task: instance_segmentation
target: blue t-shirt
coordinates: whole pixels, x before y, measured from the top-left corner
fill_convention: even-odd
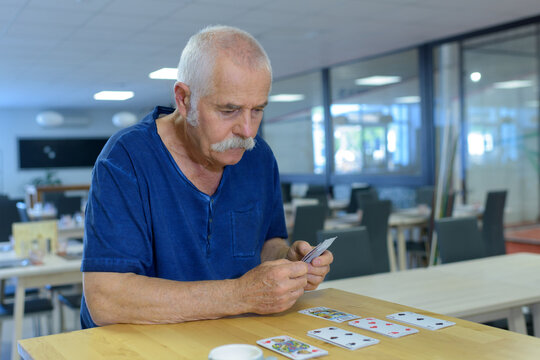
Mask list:
[[[162,114],[172,113],[172,108],[157,107],[137,125],[118,132],[108,141],[97,160],[93,172],[86,213],[84,252],[81,270],[85,272],[108,272],[129,273],[180,281],[217,280],[237,278],[260,264],[260,252],[265,241],[273,237],[287,238],[277,164],[270,148],[262,138],[257,137],[255,149],[246,152],[236,165],[225,167],[218,189],[212,196],[202,193],[185,177],[158,135],[155,120]],[[83,297],[81,308],[81,320],[83,328],[96,326],[90,316]]]

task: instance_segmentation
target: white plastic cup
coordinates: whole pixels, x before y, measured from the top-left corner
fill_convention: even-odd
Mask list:
[[[245,344],[229,344],[217,347],[211,350],[208,357],[209,360],[264,360],[263,353],[261,349],[253,345]]]

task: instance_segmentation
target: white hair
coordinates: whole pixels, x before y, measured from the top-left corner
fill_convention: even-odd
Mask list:
[[[239,136],[233,136],[222,141],[211,145],[212,150],[218,152],[224,152],[230,149],[240,148],[244,148],[246,150],[251,150],[255,147],[256,141],[253,137],[243,138]]]
[[[190,108],[187,119],[190,124],[194,126],[198,125],[198,113],[197,108],[198,102],[201,97],[209,94],[213,85],[211,78],[218,55],[226,54],[236,63],[246,66],[252,69],[266,69],[272,77],[272,71],[270,61],[265,51],[258,41],[250,34],[240,29],[228,26],[217,25],[206,27],[191,37],[182,52],[178,66],[177,81],[184,83],[189,86],[191,91]]]

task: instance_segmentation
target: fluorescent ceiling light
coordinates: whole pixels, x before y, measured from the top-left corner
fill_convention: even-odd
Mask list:
[[[507,81],[494,83],[494,88],[499,89],[514,89],[518,88],[529,87],[533,84],[531,80],[510,80],[512,81]]]
[[[419,103],[421,99],[420,96],[404,96],[402,97],[398,97],[394,99],[395,102],[399,104],[406,104]]]
[[[162,68],[160,69],[149,73],[149,78],[154,79],[159,79],[176,80],[177,78],[177,68]]]
[[[470,74],[470,77],[471,81],[476,82],[480,81],[482,76],[480,72],[474,72]]]
[[[275,94],[277,95],[273,95],[269,96],[269,101],[272,102],[294,102],[301,101],[305,99],[305,96],[302,94]]]
[[[131,91],[101,91],[95,94],[94,95],[94,99],[97,100],[107,100],[120,101],[129,99],[133,97],[135,92]]]
[[[373,76],[362,78],[356,79],[355,82],[356,85],[375,86],[379,86],[391,84],[400,82],[402,77],[398,76],[386,76],[376,75],[378,76]]]

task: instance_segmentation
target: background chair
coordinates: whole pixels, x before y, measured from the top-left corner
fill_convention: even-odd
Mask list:
[[[333,243],[329,249],[332,253],[334,257],[334,261],[330,267],[330,271],[326,276],[325,280],[332,280],[356,276],[369,275],[374,273],[373,258],[370,246],[369,234],[365,227],[353,227],[353,228],[330,230],[322,230],[317,232],[317,238],[319,243],[325,239],[337,236],[337,238]]]
[[[426,205],[431,208],[433,204],[434,191],[434,187],[432,186],[425,186],[417,188],[416,193],[416,205],[420,205],[422,204]]]
[[[328,199],[328,195],[326,187],[322,185],[309,185],[308,189],[304,197],[307,198],[313,198],[318,200],[319,205],[320,205],[324,206],[327,210],[327,215],[329,215]]]
[[[492,256],[505,254],[506,252],[504,233],[504,213],[505,203],[507,195],[507,190],[502,191],[494,191],[488,192],[483,215],[482,224],[482,235],[487,257],[488,256]]]
[[[433,224],[436,209],[432,208],[428,225],[420,229],[420,241],[409,239],[406,242],[406,248],[410,264],[413,264],[423,266],[427,266],[428,260],[428,255],[430,252],[431,243],[433,231]],[[455,193],[452,192],[448,194],[441,218],[452,217],[454,207]],[[424,194],[426,200],[428,196]],[[426,193],[430,190],[426,189]],[[433,192],[432,194],[429,196],[433,196]]]
[[[6,197],[8,196],[2,196],[0,199],[0,242],[5,242],[9,241],[9,236],[11,235],[12,227],[12,223],[20,221],[18,212],[16,204],[19,200],[11,200]]]
[[[303,205],[296,207],[292,236],[293,241],[300,240],[308,241],[312,245],[316,245],[317,243],[316,231],[324,229],[324,224],[326,217],[326,212],[327,210],[325,206],[318,204],[320,205]]]
[[[285,203],[290,203],[292,199],[291,194],[291,184],[282,182],[281,184],[282,202]]]
[[[392,205],[390,200],[367,201],[363,206],[363,212],[361,221],[361,225],[366,227],[369,235],[370,245],[372,254],[377,260],[373,265],[373,269],[374,273],[386,272],[390,271],[390,266],[388,256],[388,223]]]
[[[479,229],[476,217],[465,217],[461,218],[445,218],[435,221],[435,228],[437,233],[439,248],[439,253],[442,263],[448,263],[473,259],[480,258],[485,256],[485,249],[481,233]]]
[[[378,200],[378,194],[375,188],[368,186],[370,187],[356,188],[351,188],[351,191],[349,203],[346,209],[346,213],[354,213],[361,209],[362,204],[368,201],[373,201]]]

